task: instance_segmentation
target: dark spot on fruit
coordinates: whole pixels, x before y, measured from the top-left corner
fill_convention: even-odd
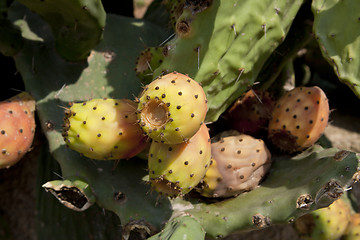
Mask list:
[[[301,127],[298,125],[297,124],[296,129],[299,129]]]
[[[316,103],[319,104],[319,100],[317,100]]]
[[[244,179],[244,176],[242,175],[240,175],[240,179]]]
[[[1,134],[4,135],[5,134],[5,130],[1,130]]]
[[[97,108],[98,107],[93,107],[93,110],[96,110]]]
[[[297,115],[293,115],[293,118],[296,119],[297,117]]]
[[[115,102],[115,106],[119,105],[119,103],[117,102]],[[140,100],[137,99],[136,101],[138,102]]]
[[[302,100],[298,99],[297,98],[297,102],[300,102]]]
[[[287,109],[284,111],[289,112],[289,108],[285,108]]]
[[[119,131],[119,135],[122,135],[124,133],[120,132]]]
[[[186,81],[189,83],[192,81],[189,79]]]
[[[178,104],[177,109],[181,109],[181,106],[179,105]]]
[[[162,96],[160,97],[165,98],[166,96],[166,94],[162,94]]]
[[[286,127],[286,125],[283,125],[282,128],[285,129]]]
[[[239,142],[242,142],[243,141],[242,137],[240,140],[239,138]]]
[[[175,80],[170,80],[172,81],[170,82],[174,84],[175,82]]]
[[[105,120],[105,117],[100,118],[103,120]]]
[[[306,138],[309,138],[311,136],[307,135],[306,134]]]
[[[179,131],[179,130],[178,126],[176,129],[175,127],[175,131]]]
[[[11,114],[14,112],[11,110],[7,111]]]
[[[73,116],[76,116],[76,113],[73,113]]]
[[[202,154],[203,152],[201,149],[199,153]]]
[[[160,159],[158,159],[158,162],[161,163],[163,161]]]
[[[291,95],[291,93],[289,93],[288,96],[289,98]]]
[[[6,154],[7,153],[6,149],[2,149],[2,154]]]
[[[159,90],[159,87],[157,86],[156,85],[155,90]]]
[[[169,122],[173,122],[173,118],[171,118],[170,117]]]
[[[98,135],[97,133],[97,137],[101,137],[101,136],[100,132]]]
[[[256,149],[256,152],[259,153],[260,151],[260,149]]]
[[[228,164],[227,168],[230,168],[228,169],[232,168],[232,165],[231,164]]]
[[[221,152],[224,152],[225,150],[225,148],[221,148]]]
[[[310,120],[309,123],[312,124],[313,122],[313,120]]]
[[[114,149],[118,149],[118,146],[116,145],[115,144]]]
[[[256,164],[254,163],[250,164],[254,167]]]
[[[182,96],[182,92],[178,92],[178,95],[181,96]]]
[[[29,113],[25,110],[24,113],[27,114]]]
[[[170,107],[170,102],[166,103],[166,106],[169,107]]]
[[[185,161],[184,164],[187,165],[188,165],[188,161]]]
[[[85,106],[86,104],[86,102],[85,102],[81,105]]]
[[[198,95],[195,95],[195,99],[198,99]]]
[[[324,118],[321,118],[321,121],[324,121]]]
[[[172,151],[173,150],[171,146],[170,148],[169,146],[168,151]]]
[[[311,94],[311,91],[306,92],[309,94]]]
[[[193,177],[194,176],[193,172],[191,175],[190,173],[190,177]]]
[[[80,135],[79,134],[75,135],[79,138],[80,138]]]
[[[237,154],[241,154],[241,150],[239,150],[238,149]]]
[[[191,115],[192,119],[195,115],[193,112]]]

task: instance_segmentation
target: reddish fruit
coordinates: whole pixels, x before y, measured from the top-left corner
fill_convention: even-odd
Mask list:
[[[23,92],[5,101],[0,102],[0,147],[1,151],[0,158],[0,168],[7,168],[17,163],[30,149],[33,141],[35,130],[35,119],[34,115],[35,109],[35,101],[27,92]]]
[[[242,133],[257,137],[263,135],[267,128],[275,102],[268,92],[255,90],[249,90],[244,96],[236,100],[230,108],[225,115],[225,117],[230,125],[230,128],[238,131]]]
[[[329,111],[329,107],[328,100],[324,92],[320,88],[315,86],[316,87],[297,87],[283,96],[278,100],[272,115],[268,129],[269,138],[275,146],[282,150],[290,153],[300,151],[313,145],[320,137],[323,133],[328,123]]]

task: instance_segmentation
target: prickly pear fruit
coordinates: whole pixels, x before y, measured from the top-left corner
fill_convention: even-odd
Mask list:
[[[356,240],[360,239],[360,213],[353,213],[350,218],[350,222],[344,235],[341,239],[344,240]]]
[[[199,183],[204,176],[210,164],[211,154],[211,145],[209,133],[207,127],[203,124],[196,134],[186,142],[179,144],[170,144],[170,145],[157,142],[152,142],[149,153],[148,166],[149,164],[149,175],[150,181],[155,190],[163,194],[173,197],[186,194]]]
[[[140,54],[136,61],[136,65],[135,69],[137,77],[142,81],[142,83],[148,84],[149,83],[153,80],[153,72],[161,63],[164,57],[162,52],[162,48],[160,47],[154,47],[152,48],[147,48],[143,51]]]
[[[204,121],[207,111],[207,100],[204,92],[202,88],[198,83],[187,76],[176,72],[172,72],[155,80],[145,87],[139,100],[138,109],[138,118],[141,126],[146,134],[155,141],[168,144],[178,144],[188,140],[197,132]]]
[[[342,199],[338,199],[326,208],[319,209],[312,212],[304,215],[299,218],[295,221],[294,226],[297,231],[302,238],[310,240],[336,240],[340,238],[345,232],[350,221],[351,211],[349,205]]]
[[[290,91],[281,97],[277,102],[270,120],[268,130],[269,138],[273,144],[280,149],[290,153],[302,150],[314,144],[320,137],[323,133],[328,123],[329,111],[329,107],[328,100],[324,92],[319,87],[315,86],[316,87],[298,87]]]
[[[7,168],[17,163],[30,149],[33,141],[35,130],[35,119],[34,115],[35,107],[35,101],[27,92],[23,92],[7,100],[0,103],[0,147],[1,151],[0,158],[0,168]]]
[[[93,99],[88,101],[80,103],[75,103],[65,112],[65,123],[62,134],[64,138],[65,143],[72,149],[79,152],[85,156],[93,159],[102,160],[110,160],[127,158],[131,158],[143,150],[146,145],[146,137],[137,123],[136,110],[136,103],[127,99]]]
[[[199,191],[203,196],[210,197],[229,197],[234,196],[246,191],[249,191],[257,187],[269,169],[271,164],[271,155],[264,142],[260,139],[256,139],[250,135],[240,134],[232,131],[228,137],[228,132],[222,133],[224,137],[220,137],[219,141],[211,143],[211,148],[213,160],[204,178]]]
[[[260,136],[267,129],[270,117],[274,107],[275,103],[274,99],[270,96],[269,92],[256,90],[249,90],[241,97],[237,99],[234,103],[224,115],[230,125],[231,129],[237,130],[241,133],[247,134],[253,136]]]

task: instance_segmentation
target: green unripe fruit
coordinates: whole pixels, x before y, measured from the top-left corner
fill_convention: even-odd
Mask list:
[[[338,199],[326,208],[319,209],[308,214],[302,216],[295,221],[295,228],[299,233],[302,238],[308,240],[335,240],[339,239],[345,232],[349,224],[350,220],[351,213],[349,205],[342,199]]]
[[[188,140],[197,132],[204,121],[207,111],[207,101],[206,96],[202,88],[198,83],[187,76],[179,73],[174,72],[158,78],[146,86],[139,99],[138,112],[138,117],[141,126],[146,134],[155,141],[168,144],[178,144]]]
[[[211,146],[209,133],[206,126],[203,124],[199,131],[187,142],[179,144],[170,145],[156,142],[152,142],[149,153],[149,173],[150,181],[155,190],[163,194],[174,197],[188,193],[189,191],[199,183],[204,176],[210,164],[211,154]]]
[[[65,143],[72,149],[81,153],[85,156],[93,159],[102,160],[108,160],[130,158],[136,155],[144,149],[146,145],[146,136],[144,136],[141,129],[137,123],[136,112],[136,104],[130,100],[126,99],[94,99],[89,101],[81,103],[75,103],[66,113],[65,122],[65,126],[63,130],[63,135]]]

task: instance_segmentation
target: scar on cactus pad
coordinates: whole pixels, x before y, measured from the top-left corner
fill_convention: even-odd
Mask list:
[[[230,197],[235,196],[243,192],[249,191],[257,187],[270,168],[271,164],[271,155],[262,139],[256,139],[253,137],[245,134],[241,134],[236,131],[226,131],[215,137],[215,141],[211,145],[211,149],[213,161],[202,182],[199,192],[206,197]]]
[[[196,134],[186,142],[179,144],[165,144],[153,141],[150,147],[148,162],[150,182],[155,190],[162,194],[172,197],[180,196],[186,194],[198,184],[204,176],[210,164],[211,156],[211,145],[209,133],[207,127],[203,124]]]
[[[35,101],[27,92],[23,92],[7,100],[0,102],[0,147],[1,151],[0,158],[0,168],[7,168],[17,163],[31,148],[35,132]]]
[[[64,140],[68,147],[90,158],[100,160],[110,160],[126,158],[130,158],[141,152],[146,146],[147,137],[143,133],[137,122],[136,111],[136,103],[127,99],[94,99],[80,103],[74,103],[65,113],[63,133]]]
[[[138,108],[138,116],[139,122],[142,128],[147,135],[154,140],[162,143],[173,144],[178,144],[189,140],[200,128],[204,121],[207,111],[207,101],[205,93],[200,84],[187,76],[176,72],[173,72],[158,78],[146,86],[139,99]]]
[[[328,100],[324,92],[320,88],[315,86],[316,87],[298,87],[290,91],[281,97],[276,103],[269,125],[268,130],[269,138],[275,146],[282,150],[290,153],[302,150],[314,144],[322,135],[328,123],[329,113],[329,105]]]

